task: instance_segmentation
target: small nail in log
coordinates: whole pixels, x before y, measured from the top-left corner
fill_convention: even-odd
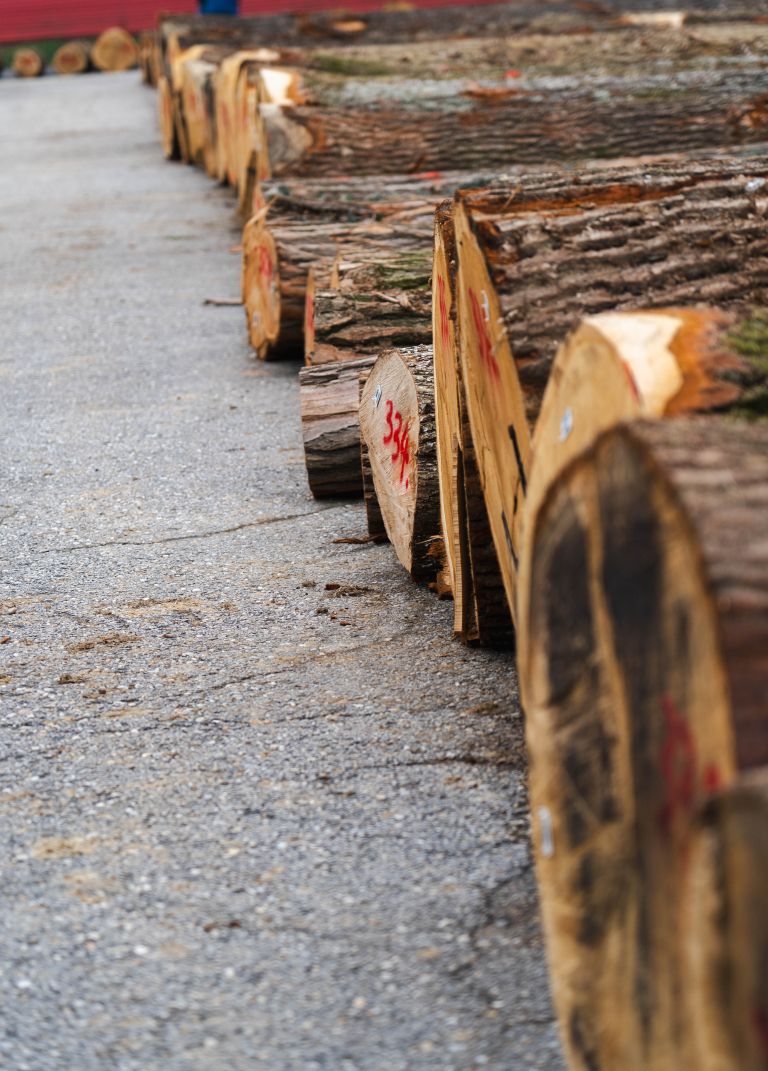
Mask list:
[[[458,346],[455,297],[456,265],[455,236],[450,202],[444,202],[436,209],[432,289],[433,334],[438,475],[440,486],[441,525],[444,542],[446,564],[454,597],[454,633],[465,642],[507,648],[513,643],[510,615],[493,544],[468,421]]]
[[[373,357],[360,360],[301,369],[299,376],[302,431],[308,480],[311,492],[316,498],[358,496],[362,494],[359,416],[359,375],[372,367]]]
[[[81,74],[87,72],[91,66],[91,44],[86,41],[70,41],[59,47],[55,52],[52,58],[51,65],[56,72],[62,75]]]
[[[91,56],[94,66],[99,70],[112,72],[129,70],[138,64],[138,50],[136,42],[132,35],[120,27],[113,27],[104,31],[97,39],[92,48]]]
[[[44,75],[44,65],[42,57],[37,50],[29,47],[24,47],[16,50],[13,57],[12,68],[17,77],[38,77]]]
[[[556,478],[536,519],[526,629],[531,641],[519,666],[526,716],[534,847],[554,997],[569,1065],[578,1071],[697,1068],[687,1010],[681,927],[692,825],[699,807],[717,790],[730,784],[739,770],[767,764],[764,698],[768,680],[768,543],[764,537],[768,502],[768,426],[709,417],[624,424],[606,431]]]
[[[430,285],[432,256],[428,244],[399,254],[369,259],[369,255],[356,257],[354,248],[350,250],[350,259],[338,261],[339,284],[336,290],[316,290],[313,295],[310,339],[313,347],[304,354],[308,365],[353,359],[364,354],[377,354],[385,347],[429,344],[432,338]]]
[[[500,189],[487,198],[479,194],[458,195],[454,209],[459,269],[457,291],[459,346],[468,413],[496,550],[509,603],[514,615],[521,540],[520,526],[531,464],[531,436],[557,347],[584,315],[642,306],[648,308],[706,302],[728,306],[746,301],[763,304],[768,297],[768,240],[763,221],[768,202],[768,172],[764,158],[747,156],[724,160],[715,157],[701,163],[620,168],[562,176],[534,176],[506,189],[507,205],[494,217],[485,210],[499,203]]]
[[[765,910],[768,881],[768,771],[762,769],[743,776],[707,802],[694,829],[685,923],[688,973],[687,999],[694,1044],[692,1065],[699,1071],[764,1071],[768,1060],[768,987],[765,974],[768,960],[768,915]]]
[[[435,580],[439,564],[434,555],[434,543],[440,532],[439,494],[435,442],[433,357],[430,345],[388,350],[378,357],[361,392],[359,420],[361,437],[366,444],[377,498],[388,537],[402,565],[414,579],[428,583]]]

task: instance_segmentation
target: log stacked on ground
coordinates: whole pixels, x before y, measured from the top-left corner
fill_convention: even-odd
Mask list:
[[[730,783],[738,770],[767,763],[768,739],[763,731],[768,631],[768,546],[764,538],[768,493],[768,426],[715,417],[621,424],[604,431],[555,476],[528,536],[530,551],[519,667],[527,720],[535,849],[554,993],[567,1052],[574,1068],[695,1067],[680,924],[685,899],[688,851],[695,809],[715,790]],[[763,366],[761,377],[732,402],[732,411],[758,408],[764,415],[768,370]],[[754,325],[741,327],[759,347]]]
[[[454,633],[465,642],[507,648],[513,643],[510,614],[495,552],[469,425],[458,343],[456,297],[456,247],[451,202],[445,201],[436,210],[432,289],[435,406],[437,431],[437,462],[440,491],[441,522],[447,567],[454,599]]]
[[[764,769],[743,776],[708,802],[694,830],[684,927],[689,980],[688,1005],[693,1039],[693,1065],[699,1071],[763,1071],[766,1065],[766,1025],[768,1021],[768,936],[765,900],[768,887],[768,770]]]
[[[66,75],[86,73],[91,67],[91,42],[74,40],[67,42],[59,47],[55,52],[52,58],[51,65],[58,74]]]
[[[310,490],[315,497],[360,496],[363,492],[361,465],[359,419],[359,376],[372,368],[374,357],[304,368],[299,372],[301,416],[306,465]]]
[[[38,77],[44,75],[44,63],[41,54],[35,49],[31,47],[24,47],[16,50],[13,57],[12,66],[14,73],[17,77]]]
[[[531,436],[558,343],[584,314],[643,305],[660,307],[712,299],[723,305],[768,298],[768,243],[763,225],[768,171],[764,157],[727,159],[716,158],[693,165],[678,162],[655,167],[610,169],[578,175],[535,176],[489,194],[460,194],[454,208],[458,256],[457,296],[460,351],[469,418],[496,551],[510,605],[514,611],[521,538],[520,526],[530,466]]]
[[[243,240],[243,294],[250,339],[260,356],[288,354],[303,346],[308,311],[311,331],[312,296],[306,295],[310,269],[325,264],[325,272],[314,273],[313,289],[324,289],[317,284],[321,275],[328,280],[328,266],[347,246],[361,256],[385,256],[418,242],[428,246],[434,204],[459,186],[480,186],[487,180],[487,173],[451,172],[430,176],[336,179],[309,183],[301,179],[266,183],[259,189],[258,210],[245,226]]]
[[[120,27],[111,27],[102,32],[93,45],[91,55],[94,66],[101,71],[124,71],[135,67],[138,62],[139,54],[136,42],[132,35]]]
[[[435,581],[440,562],[435,553],[435,542],[440,538],[439,487],[436,461],[433,358],[431,346],[391,348],[377,358],[361,391],[359,420],[361,439],[365,444],[377,498],[386,533],[402,565],[416,581]]]
[[[384,348],[432,343],[430,292],[432,256],[426,231],[421,248],[411,240],[403,251],[374,256],[367,250],[349,249],[338,261],[336,267],[338,283],[335,289],[314,291],[308,320],[306,360],[309,365],[353,359],[366,354],[377,354]]]

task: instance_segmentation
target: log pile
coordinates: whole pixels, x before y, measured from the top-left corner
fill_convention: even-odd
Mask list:
[[[768,1032],[762,904],[768,888],[766,835],[768,741],[761,720],[768,695],[768,126],[768,25],[760,5],[641,2],[630,17],[618,5],[563,2],[515,5],[225,20],[173,17],[141,45],[144,79],[157,86],[164,154],[197,165],[233,189],[244,221],[241,287],[248,337],[259,358],[296,360],[308,483],[313,496],[361,496],[368,541],[385,541],[412,578],[453,599],[453,632],[463,643],[515,650],[527,727],[534,847],[553,987],[568,1062],[579,1071],[764,1070]]]

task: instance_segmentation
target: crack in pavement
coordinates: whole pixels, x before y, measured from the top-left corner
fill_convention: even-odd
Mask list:
[[[41,550],[37,554],[42,555],[61,553],[65,553],[118,546],[147,546],[213,537],[220,535],[230,534],[243,530],[272,524],[281,523],[343,508],[347,503],[340,503],[335,505],[323,507],[322,508],[284,516],[264,518],[221,529],[180,535],[163,537],[149,540],[119,540],[100,543],[80,544],[64,547],[54,547]]]

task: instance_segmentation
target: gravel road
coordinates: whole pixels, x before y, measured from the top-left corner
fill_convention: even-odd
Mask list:
[[[162,161],[152,95],[133,74],[0,83],[0,305],[2,328],[0,355],[0,852],[0,1067],[5,1071],[380,1071],[561,1070],[549,995],[528,834],[522,730],[513,663],[508,657],[464,650],[450,638],[450,606],[409,583],[388,547],[334,543],[365,530],[359,503],[316,503],[307,492],[299,428],[296,365],[261,366],[248,351],[241,308],[204,306],[203,299],[236,297],[240,280],[232,198],[197,171]]]

